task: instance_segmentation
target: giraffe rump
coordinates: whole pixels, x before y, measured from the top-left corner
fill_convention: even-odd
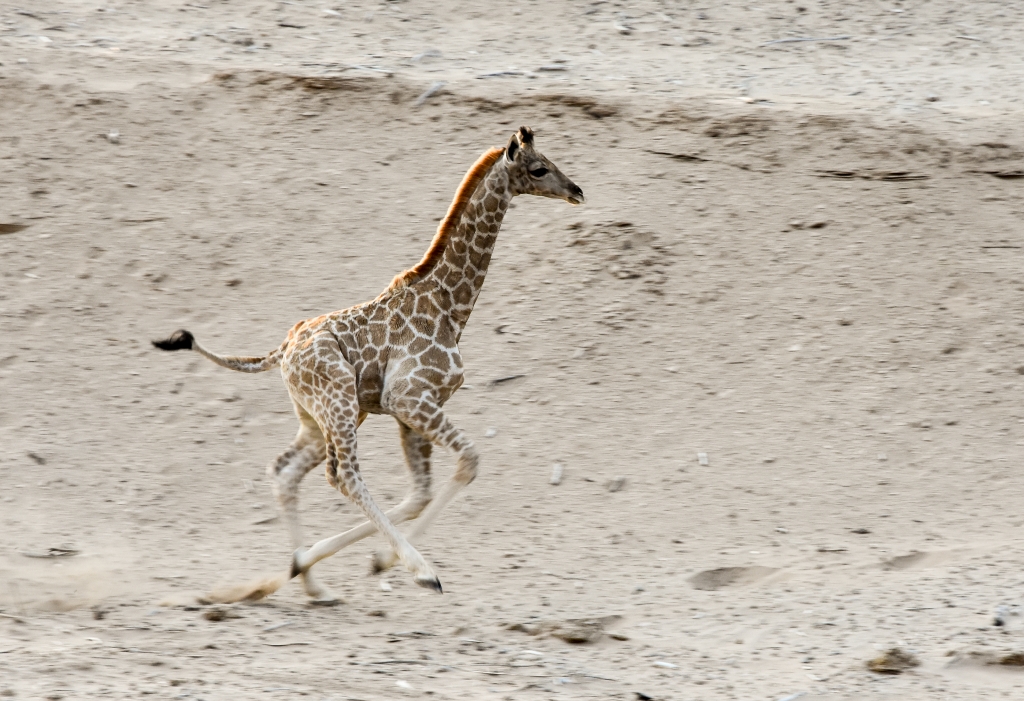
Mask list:
[[[283,346],[265,356],[260,357],[244,356],[222,356],[203,348],[189,331],[182,329],[174,332],[171,336],[164,340],[152,341],[153,346],[164,351],[194,350],[218,365],[236,371],[250,373],[264,372],[278,366]]]

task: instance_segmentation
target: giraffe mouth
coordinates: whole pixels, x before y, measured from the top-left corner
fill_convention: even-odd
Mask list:
[[[571,190],[571,194],[565,197],[565,200],[572,205],[575,206],[579,205],[585,202],[585,198],[581,189],[573,183]]]

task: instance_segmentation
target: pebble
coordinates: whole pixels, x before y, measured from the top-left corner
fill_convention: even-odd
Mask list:
[[[417,108],[424,104],[427,100],[438,92],[446,85],[445,81],[436,81],[418,97],[413,106]]]
[[[897,647],[887,651],[882,655],[869,661],[866,666],[870,671],[882,674],[900,674],[912,668],[921,665],[916,656]]]
[[[109,143],[114,144],[120,144],[120,133],[116,130],[110,130],[105,136]]]
[[[699,465],[704,466],[708,466],[709,462],[708,453],[698,452],[697,457]]]
[[[678,669],[678,665],[664,661],[660,660],[654,662],[654,666],[667,669]]]
[[[553,465],[552,470],[551,476],[549,482],[552,485],[558,485],[561,483],[563,474],[563,466],[557,463]]]
[[[608,491],[613,492],[613,493],[621,490],[624,486],[626,481],[625,477],[620,476],[613,479],[606,484]]]
[[[232,609],[224,607],[212,607],[205,610],[202,614],[202,618],[209,621],[218,622],[230,619],[242,618],[237,612]]]
[[[392,586],[386,580],[382,580],[379,585],[381,591],[386,592],[392,592]]]

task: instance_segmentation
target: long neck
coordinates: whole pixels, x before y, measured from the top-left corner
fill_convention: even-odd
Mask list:
[[[447,293],[441,296],[449,316],[461,331],[467,323],[483,285],[500,226],[513,196],[505,163],[502,159],[494,164],[471,198],[455,231],[447,242],[441,259],[426,277]]]

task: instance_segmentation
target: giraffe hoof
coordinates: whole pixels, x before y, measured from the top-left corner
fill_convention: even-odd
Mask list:
[[[333,607],[344,603],[342,599],[333,596],[328,594],[328,595],[322,597],[312,598],[307,602],[310,606],[323,607]]]
[[[422,587],[430,589],[440,594],[443,594],[442,585],[436,576],[428,576],[424,577],[416,577],[414,580],[416,584]]]
[[[303,574],[303,585],[306,595],[309,597],[307,603],[312,606],[329,607],[345,603],[343,599],[334,594],[331,590],[321,585],[313,579],[310,572]]]
[[[371,559],[371,574],[376,575],[388,570],[392,568],[397,563],[397,559],[392,551],[382,550],[374,553]]]

